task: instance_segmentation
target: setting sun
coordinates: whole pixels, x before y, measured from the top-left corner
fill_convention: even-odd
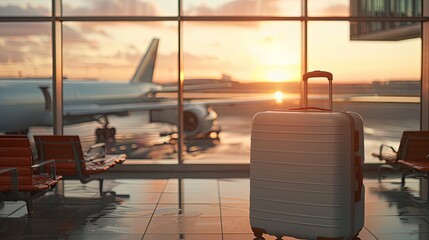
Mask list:
[[[284,93],[280,91],[276,91],[274,94],[274,97],[276,101],[276,103],[282,103],[284,99]]]

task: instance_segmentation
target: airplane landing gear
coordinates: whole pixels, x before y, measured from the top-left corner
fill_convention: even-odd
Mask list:
[[[103,115],[104,122],[103,123],[100,119],[97,121],[103,124],[103,128],[97,128],[95,132],[96,138],[96,142],[99,143],[105,143],[110,142],[115,140],[116,129],[114,127],[110,128],[108,126],[109,122],[107,116]]]
[[[109,142],[115,140],[116,129],[113,127],[114,128],[109,128],[106,126],[103,128],[97,128],[95,132],[96,138],[96,142],[99,143],[104,143]]]

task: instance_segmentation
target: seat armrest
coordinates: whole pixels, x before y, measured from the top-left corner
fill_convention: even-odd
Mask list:
[[[92,160],[97,158],[104,157],[105,155],[105,143],[99,143],[97,144],[91,145],[91,146],[88,150],[86,154],[84,154],[84,157],[89,160]]]
[[[381,144],[379,149],[379,153],[373,153],[371,154],[372,156],[377,158],[381,161],[396,162],[397,160],[397,156],[394,156],[397,154],[397,150],[393,147],[385,144]],[[395,155],[391,154],[390,155],[385,153],[385,148],[389,148]]]
[[[382,155],[384,147],[385,148],[390,148],[393,152],[397,153],[397,151],[394,147],[384,144],[383,143],[380,147],[380,155]]]
[[[32,169],[37,168],[41,169],[41,167],[42,167],[49,164],[50,166],[50,171],[51,177],[52,179],[56,179],[56,173],[55,160],[48,160],[41,162],[37,164],[32,165],[31,167]]]
[[[15,175],[17,175],[17,168],[13,167],[9,168],[0,168],[0,174],[1,174],[5,173],[10,172]]]
[[[14,168],[0,168],[0,174],[1,174],[9,172],[11,173],[11,179],[12,187],[11,185],[12,198],[15,199],[17,198],[18,192],[18,172],[17,168],[13,167]]]
[[[87,151],[89,152],[93,149],[105,148],[105,145],[107,144],[103,143],[98,143],[91,145],[89,150]]]
[[[98,152],[100,153],[94,153],[90,155],[86,155],[85,158],[85,160],[86,162],[94,160],[99,158],[103,158],[105,157],[105,153],[103,152],[104,153]]]

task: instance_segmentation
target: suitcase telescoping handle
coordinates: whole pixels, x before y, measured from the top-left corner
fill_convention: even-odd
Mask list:
[[[308,72],[303,75],[304,89],[304,96],[303,105],[304,105],[303,109],[317,109],[319,108],[314,108],[308,107],[308,79],[313,78],[318,78],[323,77],[328,79],[329,85],[329,110],[332,110],[333,106],[333,102],[332,83],[333,77],[332,73],[325,71],[315,70],[317,71]],[[324,109],[320,109],[318,110],[322,110]]]

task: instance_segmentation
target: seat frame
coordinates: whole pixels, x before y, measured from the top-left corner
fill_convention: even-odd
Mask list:
[[[11,191],[2,191],[2,201],[25,201],[28,214],[28,217],[32,215],[34,211],[33,200],[43,195],[47,192],[53,189],[61,178],[61,176],[57,176],[55,166],[55,161],[49,161],[37,164],[33,164],[33,160],[31,146],[28,138],[24,135],[0,135],[0,143],[12,144],[15,143],[19,146],[15,147],[19,150],[21,147],[29,156],[18,156],[23,159],[27,158],[28,165],[24,164],[24,165],[15,166],[12,164],[5,164],[5,162],[1,162],[1,168],[5,170],[2,173],[9,171],[11,172]],[[26,184],[25,186],[44,186],[43,189],[30,189],[21,188],[21,185],[19,181],[19,168],[28,168],[31,173],[28,177],[31,177],[32,181],[34,180],[33,176],[40,176],[45,182],[31,183],[31,185]],[[11,158],[15,156],[15,151],[8,151],[11,156],[0,156],[6,158]],[[49,165],[49,169],[48,176],[44,173]],[[41,174],[34,174],[35,171]],[[1,148],[6,148],[3,144]],[[16,152],[17,155],[19,152]]]
[[[429,156],[429,131],[406,131],[403,135],[403,139],[401,139],[402,150],[400,156],[398,153],[398,157],[397,164],[406,169],[401,173],[401,188],[405,187],[406,178],[424,178],[429,179],[429,169],[427,164],[429,163],[429,159],[427,159]],[[427,187],[429,191],[429,185]],[[429,197],[429,192],[427,197]]]
[[[6,198],[5,195],[7,192],[11,192],[9,194],[12,198],[16,198],[18,194],[18,171],[16,167],[13,167],[9,168],[0,168],[0,175],[3,174],[8,174],[9,172],[10,176],[11,180],[10,179],[11,185],[9,189],[2,189],[2,191],[0,193],[0,203],[3,203]]]
[[[378,181],[385,177],[382,174],[382,170],[386,169],[394,171],[402,171],[401,176],[401,186],[405,186],[405,177],[418,177],[423,174],[415,173],[411,171],[406,171],[409,169],[404,169],[404,165],[399,163],[399,160],[405,160],[409,158],[414,153],[409,153],[409,145],[410,139],[414,139],[418,138],[421,140],[429,139],[429,131],[403,131],[398,149],[397,150],[393,147],[385,144],[381,144],[379,149],[379,153],[372,153],[371,155],[377,158],[381,161],[385,161],[385,163],[379,166],[377,170]],[[384,154],[384,149],[389,148],[397,156],[387,155]]]
[[[35,135],[34,138],[40,161],[54,160],[58,163],[67,163],[74,162],[74,166],[76,170],[76,175],[71,175],[65,174],[61,172],[62,168],[57,165],[58,172],[62,173],[63,179],[79,180],[83,184],[96,180],[99,182],[99,192],[102,197],[107,193],[115,195],[116,193],[112,191],[103,191],[103,186],[104,180],[102,177],[94,176],[98,174],[88,174],[84,168],[88,164],[96,164],[93,166],[105,166],[106,168],[102,173],[106,172],[108,169],[125,160],[126,156],[125,154],[117,155],[116,160],[114,161],[107,161],[112,155],[101,157],[95,159],[91,158],[85,159],[81,146],[79,136],[75,135]],[[72,150],[72,156],[67,156],[66,160],[63,156],[51,159],[47,159],[47,155],[52,156],[50,146],[60,146],[65,147],[69,146]],[[100,148],[100,143],[95,146]]]

